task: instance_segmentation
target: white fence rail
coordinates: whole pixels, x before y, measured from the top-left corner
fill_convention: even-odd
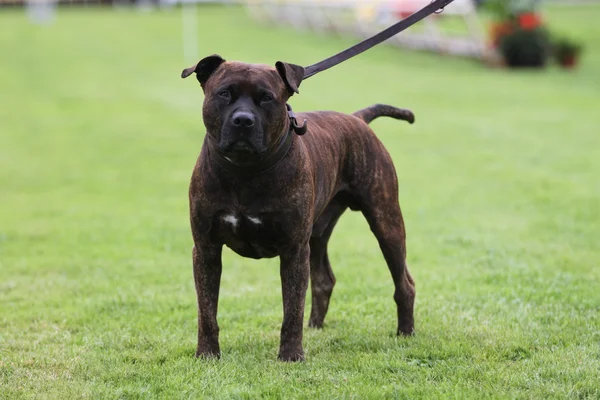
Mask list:
[[[246,0],[246,5],[251,16],[264,23],[291,26],[297,29],[315,31],[322,33],[349,34],[360,37],[368,37],[429,4],[429,0],[278,0]],[[486,51],[484,30],[477,15],[473,0],[455,0],[439,15],[433,15],[406,31],[389,39],[386,43],[402,47],[433,51],[442,53],[482,58]],[[462,33],[443,28],[443,21],[451,18],[461,23],[452,23],[456,27],[462,23]]]

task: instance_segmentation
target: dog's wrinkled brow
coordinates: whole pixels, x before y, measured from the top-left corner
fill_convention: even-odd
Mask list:
[[[267,93],[275,94],[279,93],[283,87],[282,83],[278,85],[278,77],[266,77],[264,73],[259,75],[254,76],[249,80],[239,79],[239,77],[232,76],[231,78],[226,77],[220,80],[218,86],[214,88],[217,92],[225,89],[232,88],[240,92]]]

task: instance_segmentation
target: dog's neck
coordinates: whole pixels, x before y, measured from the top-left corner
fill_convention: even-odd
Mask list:
[[[247,176],[257,175],[265,172],[276,166],[287,154],[291,147],[294,137],[293,126],[290,120],[284,134],[279,139],[277,145],[270,151],[269,151],[255,163],[242,165],[237,163],[233,160],[223,155],[219,150],[215,142],[207,135],[205,139],[205,143],[207,147],[209,158],[215,162],[218,166],[227,171],[238,175]]]

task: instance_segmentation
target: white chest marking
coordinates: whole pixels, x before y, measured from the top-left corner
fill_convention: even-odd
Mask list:
[[[233,215],[225,215],[223,218],[224,221],[229,223],[236,227],[238,222],[238,218],[237,218]]]
[[[262,222],[258,217],[254,217],[248,216],[248,220],[249,220],[255,224],[261,224]]]

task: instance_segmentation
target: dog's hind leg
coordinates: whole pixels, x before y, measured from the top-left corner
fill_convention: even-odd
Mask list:
[[[334,199],[327,207],[317,221],[313,230],[313,235],[310,240],[310,268],[312,304],[309,322],[309,327],[322,328],[323,324],[328,308],[335,281],[335,277],[332,271],[327,251],[327,246],[332,232],[335,225],[346,208],[344,204]]]
[[[373,206],[363,208],[362,212],[369,224],[372,231],[376,237],[393,279],[395,287],[394,297],[397,307],[397,316],[398,322],[397,335],[411,335],[414,331],[414,315],[415,283],[408,269],[406,261],[405,230],[400,208],[396,201],[395,205],[389,204],[384,207]]]
[[[390,156],[386,154],[379,159],[373,173],[382,177],[386,176],[390,178],[372,180],[368,188],[357,193],[357,198],[360,204],[360,208],[377,240],[393,279],[395,287],[394,297],[397,307],[397,316],[398,322],[397,335],[411,335],[414,331],[414,314],[415,284],[406,264],[406,238],[404,222],[398,200],[398,185],[395,171]]]

